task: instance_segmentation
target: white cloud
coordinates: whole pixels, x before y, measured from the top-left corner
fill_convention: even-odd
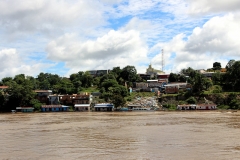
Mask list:
[[[238,0],[210,0],[212,1],[206,0],[187,0],[188,3],[189,1],[189,10],[188,10],[190,14],[205,14],[209,13],[224,12],[229,12],[240,11],[240,1]]]
[[[92,0],[84,1],[70,1],[60,0],[62,1],[54,0],[33,0],[26,0],[23,2],[20,0],[10,0],[8,1],[0,1],[0,27],[6,31],[7,33],[12,35],[13,37],[17,35],[27,34],[37,32],[53,35],[66,30],[75,28],[74,27],[78,26],[78,30],[83,32],[91,28],[98,27],[105,23],[104,12],[107,8],[97,1]]]
[[[195,69],[204,69],[211,68],[214,62],[221,62],[224,68],[227,62],[228,62],[229,58],[238,59],[240,58],[240,44],[239,40],[240,34],[240,16],[232,14],[228,14],[221,17],[217,16],[212,18],[203,25],[203,27],[196,27],[193,31],[191,35],[187,37],[183,34],[180,34],[174,37],[170,42],[164,43],[159,43],[154,46],[151,50],[153,52],[157,50],[164,49],[165,57],[165,66],[168,66],[168,70],[179,71],[184,68],[191,67]],[[161,54],[157,54],[153,59],[153,63],[160,66],[161,62]]]
[[[191,36],[189,36],[187,45],[186,46],[186,50],[189,51],[199,54],[204,54],[207,52],[221,56],[225,55],[226,56],[239,56],[240,50],[239,45],[240,47],[240,40],[239,42],[240,32],[240,16],[238,16],[231,14],[229,14],[222,17],[215,17],[206,22],[202,28],[195,28]]]
[[[148,61],[147,54],[147,48],[146,44],[142,41],[140,37],[139,32],[133,30],[125,31],[117,31],[111,30],[105,35],[94,40],[89,40],[84,42],[78,41],[75,35],[71,35],[67,34],[49,43],[46,49],[48,53],[48,58],[54,61],[61,61],[66,63],[66,67],[70,69],[70,72],[74,72],[96,69],[111,69],[116,66],[124,67],[127,65],[137,65],[142,62]]]
[[[34,76],[40,73],[40,71],[47,67],[49,67],[52,65],[50,64],[44,64],[40,63],[28,62],[28,64],[25,64],[23,59],[21,57],[17,52],[16,49],[11,49],[11,48],[9,49],[4,49],[0,50],[0,62],[1,60],[0,67],[0,79],[1,79],[5,77],[13,77],[16,75],[20,74],[24,74],[30,76]]]

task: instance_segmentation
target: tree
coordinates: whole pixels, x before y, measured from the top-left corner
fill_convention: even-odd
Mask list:
[[[6,89],[6,93],[7,92],[9,96],[8,99],[9,99],[6,105],[8,106],[8,110],[15,109],[16,109],[17,106],[32,106],[31,101],[36,98],[35,97],[36,93],[33,90],[34,87],[32,83],[29,79],[26,79],[24,75],[17,75],[16,77],[15,75],[14,81],[9,82],[6,84],[10,87]]]
[[[5,104],[5,98],[2,92],[0,90],[0,110],[3,110],[3,108]]]
[[[239,76],[240,74],[240,61],[235,61],[232,65],[232,66],[228,68],[226,73],[225,76],[225,82],[226,86],[231,86],[232,90],[235,91],[240,91],[240,80]]]
[[[186,68],[188,69],[182,69],[180,72],[180,74],[182,74],[186,76],[188,76],[193,72],[197,72],[190,67]]]
[[[121,107],[119,106],[124,106],[126,102],[126,101],[121,95],[115,94],[117,95],[113,95],[112,98],[111,102],[113,103],[116,108]]]
[[[189,104],[196,104],[197,102],[197,101],[194,97],[190,97],[185,101]]]
[[[226,68],[227,70],[231,68],[235,62],[236,61],[232,59],[231,61],[230,59],[226,66]]]
[[[221,70],[221,63],[219,62],[214,62],[213,65],[213,70],[217,71],[215,70]]]
[[[168,77],[169,82],[177,82],[178,80],[178,75],[174,73],[170,73],[169,78]]]
[[[2,79],[3,86],[4,85],[6,85],[6,83],[12,81],[14,79],[11,77],[6,77]]]
[[[222,74],[218,71],[214,73],[213,73],[212,77],[212,81],[214,85],[220,85],[222,81]]]
[[[124,81],[134,82],[136,81],[138,76],[137,75],[137,71],[135,67],[133,66],[129,66],[129,65],[125,67],[122,69],[122,70],[120,75],[123,80],[124,78]]]

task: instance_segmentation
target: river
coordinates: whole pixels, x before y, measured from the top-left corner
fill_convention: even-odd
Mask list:
[[[104,160],[110,159],[111,160],[177,160],[229,160],[240,160],[240,112],[201,111],[180,111],[178,112],[109,112],[74,112],[52,113],[16,113],[0,114],[0,159],[7,160],[73,160],[77,159]]]

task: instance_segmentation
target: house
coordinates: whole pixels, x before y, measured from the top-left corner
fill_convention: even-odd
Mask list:
[[[44,112],[55,112],[68,111],[69,110],[69,106],[59,105],[42,105],[41,107],[41,111]]]
[[[151,78],[149,74],[138,74],[138,76],[142,78],[144,80],[150,80],[150,78]]]
[[[72,102],[73,105],[78,104],[90,104],[90,94],[88,93],[83,93],[81,94],[73,94],[72,98],[71,96]]]
[[[162,83],[158,83],[160,82],[156,79],[154,80],[147,80],[148,86],[149,87],[159,87],[161,84]]]
[[[167,94],[169,94],[178,93],[179,91],[179,85],[175,84],[168,84],[164,86],[165,88],[164,92]]]
[[[109,72],[112,70],[90,70],[86,72],[90,72],[88,73],[93,77],[95,77],[104,75],[109,74]]]
[[[34,108],[32,107],[16,107],[16,111],[19,112],[33,112],[34,110]]]
[[[165,87],[164,92],[167,94],[172,94],[177,93],[182,90],[182,91],[189,90],[191,89],[191,85],[187,83],[169,83],[171,84],[164,85],[164,89]]]
[[[203,103],[205,104],[197,104],[196,109],[199,110],[213,110],[217,109],[217,105],[215,104],[207,104]]]
[[[137,89],[147,89],[149,84],[145,82],[138,82],[135,84]]]
[[[114,107],[114,105],[109,103],[98,103],[100,104],[95,104],[94,106],[94,110],[97,111],[113,111]]]
[[[49,95],[49,103],[46,104],[55,105],[59,105],[60,104],[59,97],[61,95],[57,95],[56,94],[52,95]]]
[[[37,93],[36,98],[37,99],[38,99],[40,103],[50,104],[49,103],[49,96],[53,94],[52,91],[53,90],[36,90],[33,92]]]
[[[75,111],[90,111],[90,104],[76,104],[74,105]]]
[[[196,110],[196,105],[194,104],[184,104],[182,105],[178,105],[177,108],[179,110]]]
[[[168,79],[170,75],[171,74],[159,74],[158,76],[157,74],[157,79],[158,79],[161,80],[159,79],[164,80],[168,82]]]
[[[178,105],[177,108],[179,110],[213,110],[217,109],[217,105],[215,104],[208,104],[204,103],[202,104],[196,104],[198,105],[192,104],[188,104]]]

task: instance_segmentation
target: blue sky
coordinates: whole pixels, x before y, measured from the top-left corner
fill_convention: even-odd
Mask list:
[[[33,0],[1,0],[0,5],[0,78],[8,77],[12,77],[18,74],[23,74],[36,77],[40,72],[56,74],[67,77],[71,74],[80,71],[99,69],[112,69],[112,67],[120,66],[122,68],[128,65],[134,65],[139,73],[145,73],[150,62],[155,69],[162,69],[162,57],[161,50],[164,49],[164,61],[165,65],[164,70],[166,73],[177,72],[184,68],[191,67],[195,69],[204,69],[211,68],[214,62],[220,62],[223,68],[231,58],[239,61],[240,53],[240,42],[238,39],[240,32],[240,0],[234,0],[132,0]]]

